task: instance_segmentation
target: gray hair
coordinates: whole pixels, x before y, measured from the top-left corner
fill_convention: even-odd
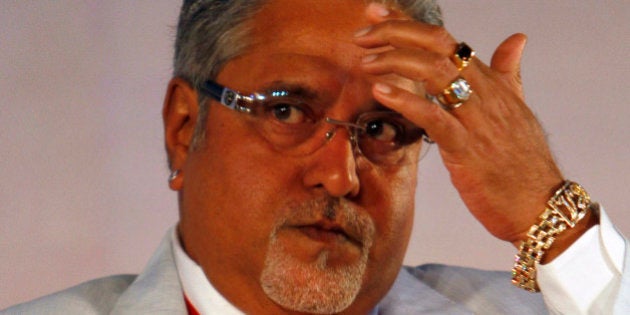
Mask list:
[[[264,4],[267,0],[184,0],[181,10],[178,25],[175,46],[174,69],[173,75],[185,79],[197,90],[207,80],[216,78],[225,63],[242,53],[247,48],[248,42],[249,27],[247,21],[251,19]],[[390,4],[401,8],[406,14],[419,21],[430,24],[443,26],[441,10],[435,0],[365,0],[369,2],[378,2]],[[202,143],[205,136],[205,132],[208,109],[206,96],[200,94],[198,99],[199,105],[199,113],[190,149],[195,149]]]

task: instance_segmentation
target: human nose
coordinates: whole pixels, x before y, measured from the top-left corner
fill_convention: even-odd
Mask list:
[[[306,186],[316,188],[323,188],[330,195],[336,197],[353,197],[359,194],[360,184],[357,169],[357,162],[355,158],[355,146],[352,139],[353,133],[347,128],[333,125],[326,134],[327,143],[312,155],[312,161],[304,176],[304,182]],[[346,134],[345,138],[342,134]]]

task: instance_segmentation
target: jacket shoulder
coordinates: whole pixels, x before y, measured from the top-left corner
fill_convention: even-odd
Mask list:
[[[22,314],[108,314],[117,301],[120,295],[126,290],[136,277],[136,275],[117,275],[93,280],[92,280],[58,292],[0,311],[0,315]]]

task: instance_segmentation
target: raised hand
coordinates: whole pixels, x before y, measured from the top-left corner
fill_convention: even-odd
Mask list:
[[[407,18],[404,14],[377,4],[370,4],[366,13],[372,25],[356,33],[355,44],[375,52],[364,57],[362,68],[368,74],[378,76],[398,76],[417,83],[424,88],[415,92],[397,85],[390,80],[374,83],[373,96],[384,105],[400,113],[419,126],[423,127],[438,146],[442,159],[450,174],[451,180],[471,213],[494,235],[500,239],[517,244],[524,239],[530,226],[538,222],[537,218],[544,209],[546,202],[563,181],[563,177],[552,157],[542,128],[525,102],[520,77],[520,60],[527,38],[522,34],[512,35],[497,47],[489,67],[474,57],[465,69],[458,69],[453,57],[459,43],[442,27],[424,24]],[[440,106],[425,97],[425,94],[439,96],[449,84],[460,77],[466,80],[474,92],[458,107]],[[568,245],[582,232],[575,230]],[[566,246],[557,246],[560,253]]]

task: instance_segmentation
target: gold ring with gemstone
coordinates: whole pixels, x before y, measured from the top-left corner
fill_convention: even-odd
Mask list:
[[[445,88],[441,94],[437,95],[437,99],[442,106],[446,109],[451,110],[461,106],[464,102],[468,100],[473,91],[471,88],[469,83],[462,77],[458,77]]]
[[[472,59],[477,53],[469,46],[464,42],[458,44],[452,59],[455,64],[460,71],[467,67]]]

